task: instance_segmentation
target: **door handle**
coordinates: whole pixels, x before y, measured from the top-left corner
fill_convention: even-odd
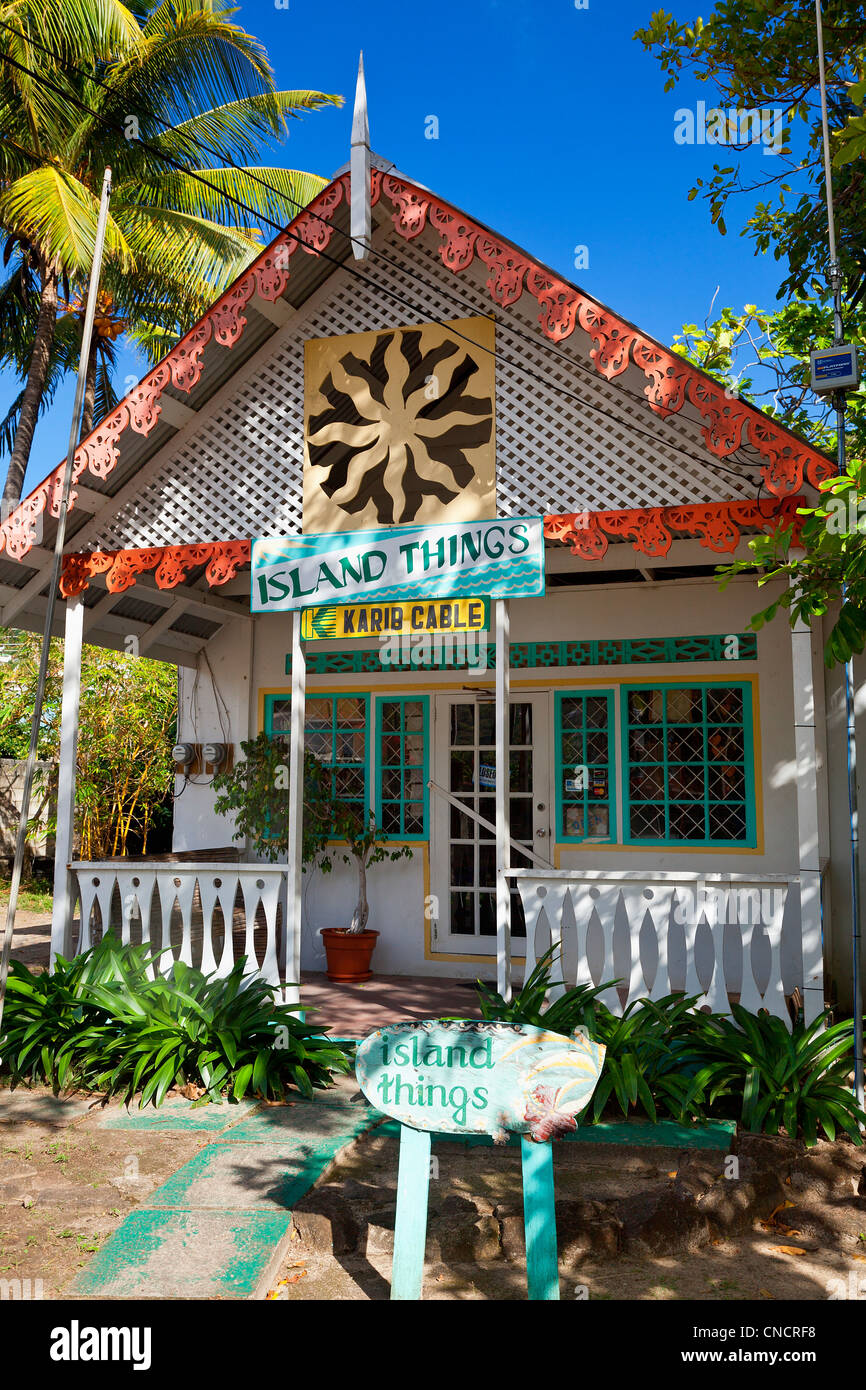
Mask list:
[[[535,833],[537,838],[542,838],[546,837],[547,833],[546,829],[538,829]]]

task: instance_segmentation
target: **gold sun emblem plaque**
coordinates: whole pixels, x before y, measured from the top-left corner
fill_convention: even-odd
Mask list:
[[[494,322],[486,317],[309,340],[305,344],[305,440],[303,530],[311,534],[411,523],[429,524],[490,519],[496,516],[494,414]]]

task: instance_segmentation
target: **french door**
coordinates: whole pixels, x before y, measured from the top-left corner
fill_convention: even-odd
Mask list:
[[[495,826],[496,756],[494,699],[469,693],[436,696],[434,735],[434,780],[467,808],[463,812],[432,792],[431,889],[439,903],[432,944],[434,951],[452,954],[496,954],[496,916],[495,833],[466,813],[472,810]],[[509,713],[510,750],[508,776],[511,838],[547,860],[550,856],[552,821],[550,770],[550,694],[545,692],[512,698]],[[521,955],[525,929],[519,894],[512,892],[512,935],[516,952]],[[532,861],[512,848],[511,867],[529,867]]]

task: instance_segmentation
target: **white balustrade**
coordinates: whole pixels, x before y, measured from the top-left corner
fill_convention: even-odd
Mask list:
[[[728,1014],[731,995],[752,1012],[761,1008],[791,1024],[785,995],[803,984],[799,932],[798,876],[778,875],[703,874],[687,872],[598,871],[518,869],[507,872],[519,890],[526,923],[526,976],[549,945],[558,945],[562,979],[550,992],[554,998],[575,984],[597,985],[615,980],[599,997],[618,1014],[630,1003],[644,996],[656,1000],[675,991],[700,996],[699,1006]]]
[[[166,975],[176,960],[224,978],[240,956],[247,956],[247,973],[260,974],[269,984],[282,988],[285,984],[285,866],[219,862],[162,864],[127,862],[117,863],[75,862],[70,866],[77,880],[81,922],[77,942],[70,944],[74,955],[89,949],[110,926],[117,930],[123,943],[149,943],[158,954],[157,969]]]

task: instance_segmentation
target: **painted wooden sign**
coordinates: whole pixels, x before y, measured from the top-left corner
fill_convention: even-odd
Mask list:
[[[489,630],[489,601],[483,598],[467,598],[415,603],[361,604],[335,605],[303,609],[300,635],[306,640],[360,638],[378,635],[475,632]]]
[[[456,599],[484,593],[494,599],[545,594],[543,522],[542,517],[507,517],[499,520],[396,528],[328,534],[253,539],[251,550],[251,610],[257,613],[286,611],[336,603]]]
[[[605,1048],[578,1030],[572,1039],[531,1026],[492,1022],[432,1020],[396,1023],[376,1031],[359,1045],[356,1060],[356,1078],[367,1099],[380,1111],[415,1129],[440,1133],[487,1134],[501,1139],[508,1131],[525,1134],[537,1142],[554,1138],[576,1128],[576,1116],[589,1101],[601,1071]]]

